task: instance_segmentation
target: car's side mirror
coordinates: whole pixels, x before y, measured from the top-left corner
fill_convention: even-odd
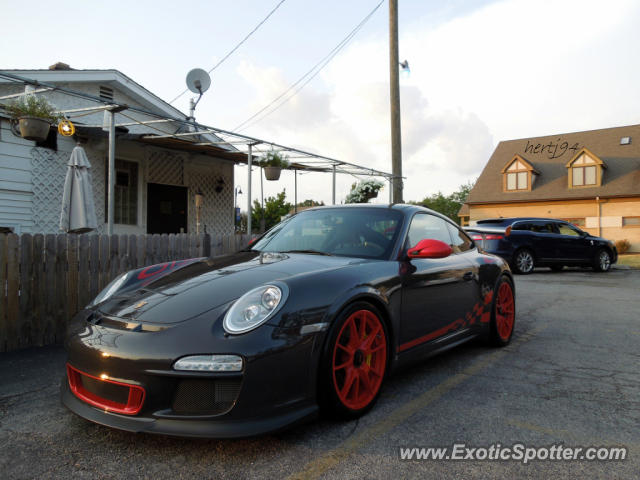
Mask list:
[[[409,248],[407,253],[409,258],[443,258],[447,257],[453,253],[452,247],[441,241],[433,239],[422,239],[413,247]]]

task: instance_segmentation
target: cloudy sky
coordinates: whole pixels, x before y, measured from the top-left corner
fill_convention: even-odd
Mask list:
[[[640,2],[629,0],[539,0],[465,1],[399,0],[400,57],[409,61],[412,75],[401,79],[403,166],[406,200],[418,200],[441,189],[446,194],[478,176],[498,141],[503,140],[640,123],[640,63]],[[81,69],[115,68],[169,102],[185,89],[184,76],[194,66],[209,70],[274,8],[280,0],[193,0],[189,2],[147,1],[19,2],[0,0],[4,28],[0,40],[0,68],[44,68],[59,60]],[[387,171],[391,171],[388,78],[388,5],[386,0],[349,44],[295,97],[261,121],[249,124],[242,133]],[[276,98],[333,49],[381,0],[286,0],[265,24],[212,74],[212,86],[199,104],[196,116],[201,123],[231,130]],[[299,200],[310,198],[330,202],[332,181],[329,174],[307,174],[298,176]],[[285,171],[280,182],[265,182],[265,195],[286,188],[289,199],[293,198],[293,174]],[[354,177],[338,177],[338,200],[345,198]],[[246,191],[246,167],[236,167],[236,182]],[[172,103],[183,111],[188,111],[188,94]],[[385,188],[377,201],[389,199]]]

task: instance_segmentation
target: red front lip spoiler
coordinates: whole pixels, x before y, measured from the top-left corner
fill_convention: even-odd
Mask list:
[[[91,405],[106,411],[128,415],[136,415],[142,408],[145,396],[145,390],[140,386],[97,377],[80,371],[68,364],[66,364],[69,386],[74,395],[85,402]],[[128,388],[128,399],[126,404],[103,398],[87,390],[83,385],[81,375],[100,382],[104,382]]]

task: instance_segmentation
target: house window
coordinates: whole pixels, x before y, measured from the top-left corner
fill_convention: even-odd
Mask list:
[[[622,226],[625,227],[640,227],[640,216],[632,216],[628,217],[622,217]]]
[[[539,173],[531,164],[518,154],[516,154],[506,166],[502,169],[503,179],[503,187],[504,191],[530,191],[534,182],[536,177]]]
[[[507,173],[507,190],[528,190],[528,172],[524,171],[525,172],[511,172]]]
[[[137,225],[138,199],[138,163],[121,160],[116,160],[115,165],[114,224]],[[108,186],[105,190],[105,221],[108,221]],[[108,185],[108,174],[107,172],[105,184]]]
[[[578,227],[585,227],[585,218],[564,218],[563,220]]]
[[[596,171],[596,167],[594,164],[593,166],[577,167],[572,168],[573,181],[573,185],[575,186],[596,185],[596,178],[597,176]]]
[[[596,156],[587,150],[583,148],[567,165],[569,176],[569,188],[580,187],[587,187],[600,186],[602,178],[602,169],[606,167],[602,161]]]

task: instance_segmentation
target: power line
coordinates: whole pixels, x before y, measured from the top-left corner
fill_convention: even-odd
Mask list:
[[[381,0],[367,16],[340,42],[323,58],[286,90],[264,107],[233,129],[233,131],[238,131],[243,130],[256,123],[262,120],[277,110],[292,98],[318,74],[357,33],[366,23],[385,1]],[[257,117],[286,95],[295,88],[293,94],[284,99],[281,103],[261,117],[253,121],[252,120]],[[295,87],[304,81],[298,88]]]
[[[220,66],[226,59],[230,56],[250,37],[267,21],[270,17],[286,0],[281,0],[268,14],[264,19],[260,22],[230,51],[216,64],[207,72],[210,73]],[[186,89],[168,103],[172,104],[174,102],[188,91],[188,89]]]

